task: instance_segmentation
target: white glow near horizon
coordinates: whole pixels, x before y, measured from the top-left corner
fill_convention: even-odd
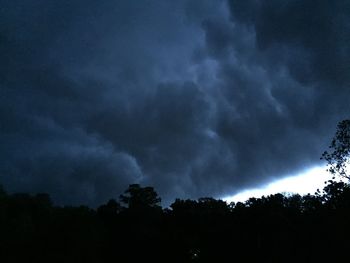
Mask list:
[[[325,166],[318,166],[313,168],[309,169],[302,173],[295,176],[291,176],[274,182],[267,185],[261,188],[249,189],[232,196],[224,197],[223,200],[227,202],[243,202],[247,200],[251,197],[259,198],[260,197],[278,193],[296,193],[302,195],[309,194],[307,193],[314,194],[318,188],[319,189],[322,190],[325,185],[324,181],[330,180],[332,176],[326,170]]]

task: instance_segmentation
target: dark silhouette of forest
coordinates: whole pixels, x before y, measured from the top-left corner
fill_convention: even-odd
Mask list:
[[[201,198],[197,200],[177,200],[167,208],[161,208],[161,199],[153,188],[133,184],[116,200],[112,199],[95,210],[85,206],[75,207],[61,207],[53,205],[48,194],[7,194],[1,187],[0,192],[0,262],[7,262],[327,262],[342,262],[347,259],[350,242],[350,185],[346,182],[337,181],[333,178],[328,181],[324,189],[305,196],[276,194],[259,198],[251,198],[243,203],[229,203],[211,198]],[[337,133],[330,147],[330,151],[323,154],[323,158],[328,162],[331,175],[347,178],[345,166],[348,161],[350,147],[350,121],[344,121],[339,124]]]

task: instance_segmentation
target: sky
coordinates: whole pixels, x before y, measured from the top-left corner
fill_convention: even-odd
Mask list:
[[[306,0],[106,0],[0,0],[0,182],[8,192],[47,192],[57,204],[84,204],[95,206],[117,197],[132,183],[153,186],[167,205],[176,198],[188,198],[233,196],[247,189],[259,188],[291,175],[300,174],[321,164],[319,158],[330,142],[338,122],[349,117],[350,79],[350,1]]]
[[[222,199],[229,203],[234,202],[234,203],[247,201],[250,198],[259,198],[263,196],[268,196],[272,194],[283,193],[281,194],[290,195],[297,194],[302,195],[315,194],[317,190],[321,191],[330,179],[329,174],[327,170],[324,166],[320,165],[320,166],[313,167],[305,170],[305,171],[295,175],[288,176],[286,177],[259,187],[260,188],[247,189],[230,196],[223,196]],[[341,178],[335,178],[335,180],[340,181]]]

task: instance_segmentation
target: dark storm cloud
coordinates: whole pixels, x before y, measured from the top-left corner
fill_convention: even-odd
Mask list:
[[[277,178],[315,164],[329,140],[337,121],[349,115],[348,99],[349,95],[349,4],[345,1],[321,1],[316,4],[310,1],[116,1],[1,1],[0,41],[1,63],[0,117],[1,122],[0,181],[11,191],[49,191],[58,203],[86,203],[95,205],[120,194],[129,183],[153,184],[167,203],[175,197],[221,196]]]
[[[204,24],[207,47],[207,58],[215,60],[218,65],[218,77],[222,82],[221,90],[224,95],[224,99],[229,106],[219,115],[217,133],[238,151],[238,160],[242,178],[258,181],[272,175],[290,173],[295,169],[315,160],[324,147],[329,135],[337,120],[346,117],[349,112],[348,99],[350,55],[347,45],[350,31],[347,17],[350,11],[348,1],[333,3],[324,1],[316,4],[312,1],[230,1],[229,6],[231,13],[230,23],[208,20]]]
[[[291,54],[285,54],[288,66],[292,75],[300,81],[308,81],[312,82],[321,81],[330,81],[335,87],[340,85],[349,84],[349,77],[348,70],[350,55],[348,42],[350,38],[349,12],[350,8],[350,2],[344,0],[333,2],[323,0],[316,3],[310,0],[305,1],[289,0],[287,1],[230,1],[230,7],[234,20],[245,25],[252,27],[256,35],[257,47],[261,50],[280,48],[284,46]]]

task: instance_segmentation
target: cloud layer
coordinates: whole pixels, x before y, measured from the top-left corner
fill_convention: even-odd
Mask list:
[[[116,197],[131,183],[152,184],[168,204],[176,197],[222,196],[264,183],[316,164],[332,135],[338,121],[349,116],[350,52],[350,7],[348,1],[299,1],[295,0],[275,1],[200,1],[193,0],[171,1],[97,1],[0,0],[0,53],[2,58],[0,64],[0,181],[9,191],[49,192],[57,203],[97,205],[112,197]]]

